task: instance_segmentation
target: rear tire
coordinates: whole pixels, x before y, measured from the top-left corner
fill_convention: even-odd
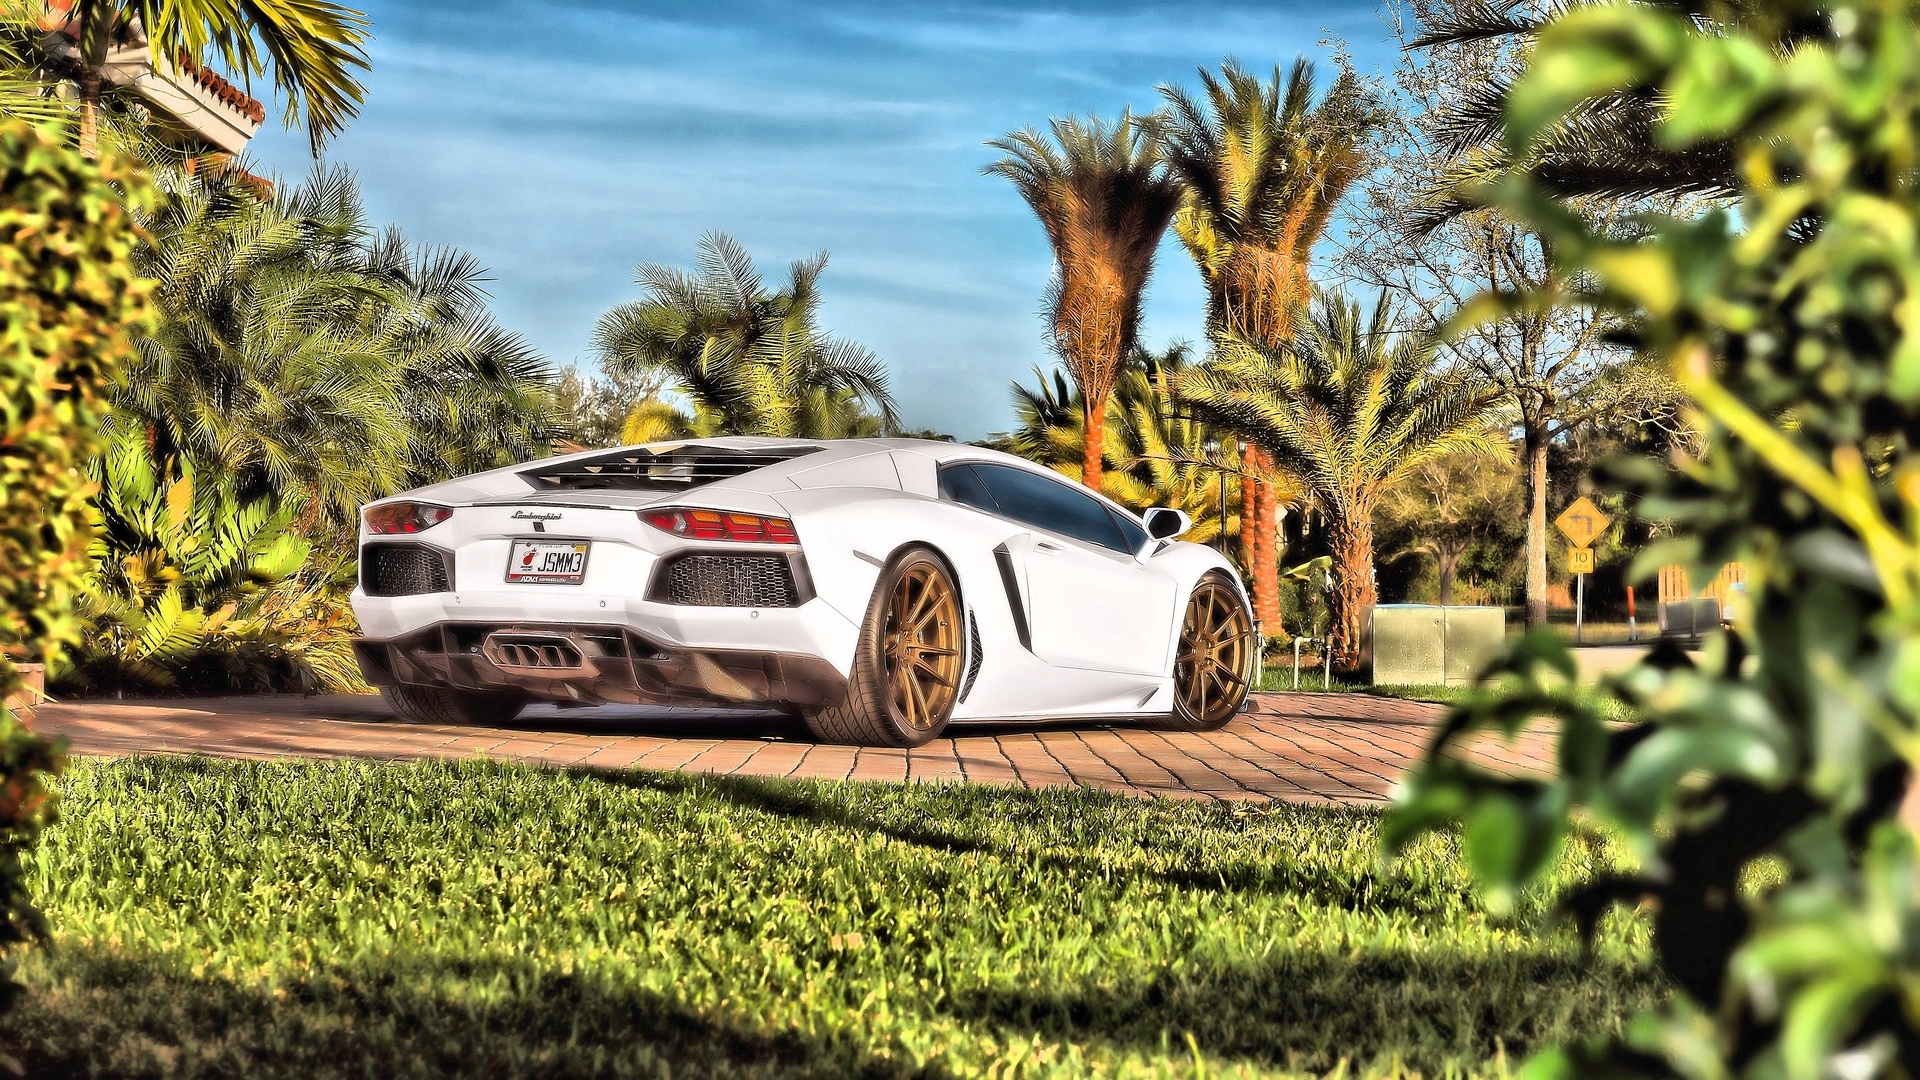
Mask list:
[[[962,618],[957,589],[944,563],[923,547],[900,553],[880,576],[862,628],[844,702],[802,714],[809,731],[822,742],[891,747],[917,747],[940,735],[953,712],[962,673]]]
[[[380,687],[380,694],[397,716],[409,722],[473,726],[508,723],[517,717],[529,702],[528,696],[517,691],[465,691],[447,687],[408,685]]]
[[[1170,722],[1179,730],[1210,731],[1226,725],[1238,712],[1250,690],[1249,679],[1255,653],[1252,617],[1239,593],[1222,573],[1215,571],[1202,578],[1192,594],[1183,619],[1174,671],[1175,709]]]

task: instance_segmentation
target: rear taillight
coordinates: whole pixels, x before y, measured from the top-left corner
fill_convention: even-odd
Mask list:
[[[797,544],[797,536],[789,519],[739,513],[699,509],[640,510],[639,517],[653,527],[680,537],[702,540],[781,544]]]
[[[428,529],[452,516],[454,509],[432,504],[409,502],[395,502],[368,507],[363,512],[363,519],[370,533],[383,535],[392,534],[417,533]]]

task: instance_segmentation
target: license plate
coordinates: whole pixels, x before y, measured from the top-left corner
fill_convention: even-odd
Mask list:
[[[578,541],[516,540],[512,543],[506,581],[513,583],[562,584],[580,584],[583,580],[590,542]]]

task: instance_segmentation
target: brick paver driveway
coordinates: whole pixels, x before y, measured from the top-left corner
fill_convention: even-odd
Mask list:
[[[44,705],[36,713],[38,730],[66,736],[79,754],[192,753],[237,757],[331,757],[416,758],[485,756],[558,766],[637,767],[741,775],[888,780],[946,779],[1027,786],[1081,785],[1141,795],[1234,800],[1363,803],[1384,801],[1398,778],[1423,751],[1439,707],[1354,694],[1256,694],[1254,709],[1214,733],[1197,734],[1085,723],[1036,726],[955,725],[954,735],[909,751],[811,744],[788,719],[763,713],[605,707],[575,711],[536,705],[511,725],[490,728],[397,723],[377,696],[245,697],[138,702],[92,701]],[[1542,736],[1530,733],[1513,746],[1482,742],[1475,752],[1511,768],[1532,769],[1549,760]]]

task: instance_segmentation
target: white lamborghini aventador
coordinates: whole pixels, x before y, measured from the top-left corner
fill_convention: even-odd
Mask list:
[[[355,607],[366,636],[354,644],[362,670],[402,717],[429,722],[508,720],[528,703],[765,704],[796,711],[820,739],[873,745],[918,746],[954,720],[1087,717],[1155,719],[1198,730],[1224,725],[1243,704],[1256,660],[1254,623],[1237,573],[1214,549],[1173,539],[1191,525],[1178,510],[1149,510],[1144,520],[1052,472],[1010,456],[970,446],[902,439],[819,441],[721,438],[559,456],[422,488],[364,508]]]

